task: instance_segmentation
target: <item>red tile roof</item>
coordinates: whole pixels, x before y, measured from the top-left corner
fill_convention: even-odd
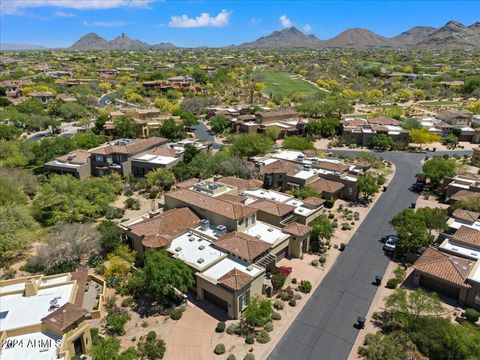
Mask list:
[[[241,258],[248,261],[252,261],[253,260],[265,252],[270,248],[270,244],[264,241],[250,235],[243,233],[234,231],[223,236],[218,239],[214,244],[215,246]]]
[[[319,192],[334,193],[343,189],[345,185],[339,182],[334,181],[321,178],[318,178],[318,179],[308,185],[308,186],[313,188],[317,191]]]
[[[312,229],[310,226],[304,225],[296,222],[292,222],[284,227],[282,230],[283,231],[289,234],[296,236],[303,236],[309,233]]]
[[[218,279],[218,283],[219,282],[229,288],[235,290],[239,290],[255,279],[252,276],[241,271],[235,268]]]
[[[240,190],[247,189],[258,189],[262,187],[263,183],[262,181],[254,179],[244,179],[236,177],[230,176],[226,176],[228,177],[223,177],[217,180],[217,182],[228,185],[236,187]]]
[[[464,226],[462,226],[453,234],[452,238],[454,241],[459,242],[477,247],[480,247],[480,231]]]
[[[473,223],[480,217],[480,213],[475,212],[462,209],[458,208],[453,212],[452,216],[457,219],[465,221],[471,224]]]
[[[303,203],[309,206],[314,207],[318,207],[322,205],[325,201],[325,200],[318,197],[310,196],[310,197],[303,199]]]
[[[69,303],[67,303],[62,306],[42,319],[42,323],[46,324],[50,326],[54,329],[56,329],[63,333],[68,330],[69,327],[77,322],[77,321],[82,320],[87,313],[87,311],[79,306]]]
[[[431,248],[427,248],[423,254],[416,261],[413,266],[417,271],[444,281],[448,283],[467,288],[471,286],[466,283],[467,277],[475,263],[474,261],[444,253],[438,250]]]
[[[265,199],[260,199],[248,205],[260,211],[276,216],[283,216],[294,211],[295,210],[295,206],[274,201]]]
[[[299,172],[302,168],[302,166],[289,161],[283,160],[277,160],[273,162],[264,166],[262,170],[262,174],[280,173],[285,174],[292,175],[292,176]]]

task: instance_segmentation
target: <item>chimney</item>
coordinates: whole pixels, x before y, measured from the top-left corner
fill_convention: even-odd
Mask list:
[[[209,229],[210,226],[209,221],[208,219],[202,219],[201,224],[201,230],[205,231]]]
[[[38,291],[38,282],[34,279],[27,279],[27,280],[25,283],[25,289],[24,296],[28,297],[37,295]]]

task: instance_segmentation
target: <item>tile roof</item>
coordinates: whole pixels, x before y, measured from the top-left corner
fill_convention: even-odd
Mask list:
[[[452,216],[457,219],[459,219],[465,221],[469,223],[473,223],[480,217],[480,213],[475,212],[462,209],[458,208],[453,212]]]
[[[200,179],[198,178],[192,178],[179,182],[178,182],[174,185],[178,188],[189,188],[191,187],[200,181]]]
[[[235,220],[241,219],[256,213],[256,209],[245,205],[226,201],[187,189],[182,189],[174,191],[165,194],[165,197],[170,197],[178,200],[188,205],[192,206]]]
[[[133,141],[126,145],[118,145],[114,142],[94,149],[88,150],[92,153],[97,154],[105,154],[119,153],[129,155],[133,155],[157,146],[163,145],[167,143],[166,139],[158,137],[152,137],[145,139],[138,139]]]
[[[169,157],[177,157],[177,153],[175,150],[175,149],[163,147],[156,147],[149,151],[149,154],[162,156]]]
[[[223,177],[217,180],[217,182],[228,185],[236,187],[240,190],[247,189],[258,189],[262,187],[263,183],[262,181],[254,179],[244,179],[236,177],[230,176],[226,176],[228,177]]]
[[[453,234],[452,238],[454,241],[459,242],[477,247],[480,247],[480,231],[464,226],[462,226]]]
[[[229,194],[222,194],[216,197],[218,199],[230,202],[239,203],[244,203],[246,199],[246,197],[244,196]]]
[[[284,227],[282,230],[283,231],[289,234],[296,236],[303,236],[309,233],[312,229],[310,226],[304,225],[296,222],[292,222]]]
[[[71,303],[67,303],[62,306],[48,315],[42,319],[42,323],[49,325],[53,328],[58,330],[63,333],[72,325],[76,322],[84,318],[88,311],[77,305]]]
[[[294,175],[299,172],[302,168],[302,166],[289,161],[283,160],[278,160],[264,166],[262,170],[262,174],[278,173],[282,173],[290,175]]]
[[[295,206],[274,201],[265,199],[260,199],[248,205],[260,211],[277,216],[283,216],[294,211],[295,210]]]
[[[240,290],[254,279],[251,275],[245,273],[235,268],[228,272],[218,279],[218,282],[233,290]]]
[[[151,219],[147,219],[132,225],[128,228],[133,234],[142,238],[142,244],[147,247],[160,248],[168,246],[174,237],[184,232],[190,228],[200,224],[201,220],[193,211],[186,207],[169,210],[159,214]]]
[[[76,296],[74,302],[74,304],[78,306],[82,306],[85,292],[85,290],[88,278],[88,268],[84,267],[83,267],[71,274],[71,280],[75,280],[77,283],[77,291]]]
[[[316,191],[321,192],[334,193],[344,188],[345,185],[339,182],[334,181],[321,178],[319,178],[307,186],[314,188]]]
[[[464,200],[469,199],[474,197],[478,197],[480,200],[480,193],[468,190],[463,189],[461,190],[460,190],[454,194],[449,197],[451,198],[449,199],[458,201],[459,200]]]
[[[322,205],[325,201],[325,200],[318,197],[311,196],[302,200],[304,204],[305,204],[312,207],[318,207]]]
[[[219,238],[213,245],[217,247],[241,258],[248,261],[252,261],[260,255],[267,251],[270,247],[270,244],[264,241],[252,236],[245,233],[235,231],[227,234]]]
[[[345,164],[339,163],[335,163],[328,161],[317,161],[319,162],[315,163],[313,167],[316,169],[321,169],[333,171],[342,173],[348,170],[349,166]]]
[[[466,279],[473,267],[475,262],[471,260],[454,256],[449,254],[447,254],[433,248],[427,248],[423,254],[417,259],[413,266],[417,270],[422,273],[427,274],[438,279],[446,281],[446,282],[468,288],[470,286],[466,283]]]
[[[86,164],[91,156],[91,154],[87,151],[82,149],[78,149],[71,152],[65,155],[58,157],[55,159],[59,162],[73,164],[81,165]]]

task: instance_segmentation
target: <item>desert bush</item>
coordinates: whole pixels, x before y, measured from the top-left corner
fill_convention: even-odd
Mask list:
[[[225,331],[226,327],[226,326],[225,322],[221,321],[217,324],[215,331],[218,333],[221,333]]]
[[[280,313],[276,312],[275,311],[271,318],[276,321],[281,320],[281,318],[282,318]]]
[[[248,334],[245,338],[245,343],[250,345],[254,344],[255,340],[255,338],[253,334]]]
[[[465,312],[465,317],[467,321],[474,323],[476,323],[480,317],[480,312],[479,312],[476,310],[471,308],[467,308]]]
[[[225,345],[221,343],[219,344],[217,344],[214,350],[214,353],[218,355],[223,354],[225,353],[226,349],[225,350]]]
[[[284,303],[283,301],[279,300],[275,300],[274,305],[273,305],[275,309],[280,310],[282,310],[283,309],[285,304]]]
[[[257,334],[256,339],[258,343],[263,344],[267,343],[270,341],[270,337],[267,331],[263,330],[262,330]]]
[[[296,300],[295,299],[291,299],[289,302],[289,305],[293,307],[297,306],[296,305]]]
[[[299,291],[306,294],[310,293],[311,289],[312,289],[312,285],[309,281],[303,280],[300,283],[299,288],[298,286]]]
[[[273,324],[272,322],[268,322],[266,325],[265,323],[264,330],[268,332],[272,332],[273,330]]]

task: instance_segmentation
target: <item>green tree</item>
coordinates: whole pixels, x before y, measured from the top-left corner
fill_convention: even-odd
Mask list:
[[[322,122],[318,120],[311,120],[306,124],[305,129],[305,133],[310,136],[315,137],[317,137],[321,135],[322,131]]]
[[[63,103],[58,106],[54,112],[54,114],[68,121],[77,121],[82,118],[86,117],[88,113],[85,107],[77,103]]]
[[[267,153],[273,149],[273,141],[267,137],[259,134],[242,134],[235,137],[232,146],[232,151],[236,156],[241,157],[250,157],[259,155],[263,155]]]
[[[19,137],[21,133],[21,130],[16,127],[12,125],[8,125],[0,124],[0,140],[11,140],[15,139]]]
[[[411,291],[401,287],[395,290],[391,295],[386,298],[385,304],[395,319],[401,323],[406,329],[410,329],[420,317],[424,316],[435,315],[442,313],[444,309],[438,296],[436,293],[427,292],[421,289],[416,289]]]
[[[437,142],[440,140],[440,135],[434,134],[430,134],[427,129],[423,128],[421,129],[417,129],[415,128],[410,130],[410,134],[411,142],[413,143],[422,145]]]
[[[104,220],[99,224],[98,229],[101,235],[100,242],[102,249],[105,254],[114,252],[122,243],[122,238],[123,232],[116,223],[110,220]]]
[[[170,170],[165,168],[157,168],[157,169],[150,171],[146,174],[146,178],[148,186],[157,187],[161,191],[169,191],[176,181],[174,173]]]
[[[261,298],[257,296],[250,299],[242,315],[245,320],[250,326],[255,327],[262,326],[269,322],[274,312],[271,301],[270,300]]]
[[[219,115],[215,116],[214,115],[211,119],[210,118],[212,131],[215,133],[220,133],[224,131],[228,128],[230,127],[230,120],[223,116]]]
[[[456,164],[455,160],[451,159],[445,159],[438,157],[433,157],[423,164],[423,172],[429,179],[433,187],[437,188],[445,177],[451,177],[455,175]]]
[[[426,226],[430,233],[434,230],[439,233],[443,231],[447,230],[448,226],[447,224],[448,218],[448,213],[446,209],[441,208],[437,207],[433,208],[427,207],[419,208],[415,213],[417,217],[423,220]]]
[[[480,194],[478,195],[473,195],[469,198],[457,201],[452,205],[451,205],[449,209],[452,213],[455,209],[461,208],[459,209],[464,209],[469,211],[480,212]]]
[[[184,138],[186,135],[185,129],[183,125],[184,124],[177,124],[174,119],[171,118],[166,120],[161,124],[160,131],[161,135],[172,141],[176,140],[180,140]]]
[[[384,151],[389,149],[393,147],[394,146],[394,142],[392,138],[386,134],[375,134],[372,138],[369,144],[369,147],[380,150]]]
[[[294,196],[298,198],[303,199],[313,196],[314,197],[321,197],[321,193],[319,192],[314,188],[310,186],[306,185],[296,189],[294,192]]]
[[[322,214],[316,218],[311,225],[312,226],[311,237],[311,241],[312,245],[318,249],[320,246],[320,241],[323,240],[328,241],[332,238],[335,231],[335,228],[332,222],[328,218],[325,214]]]
[[[376,178],[369,174],[359,175],[357,182],[357,189],[359,196],[363,198],[364,201],[368,201],[373,195],[379,191],[379,187]]]
[[[137,138],[137,126],[135,122],[131,117],[126,116],[122,116],[115,120],[115,124],[114,135],[118,138],[122,138],[133,139]]]
[[[276,141],[278,138],[280,134],[281,130],[277,127],[268,127],[265,132],[265,135],[271,139],[272,141]]]
[[[189,288],[193,286],[195,282],[191,271],[187,265],[182,261],[168,256],[165,251],[153,249],[148,249],[145,253],[144,270],[137,270],[129,280],[128,289],[135,295],[140,295],[146,293],[150,293],[159,303],[165,303],[172,299],[176,296],[176,290],[186,293]]]
[[[332,118],[326,118],[320,121],[320,135],[324,138],[330,138],[334,136],[339,132],[340,126],[340,122],[338,119]]]
[[[136,360],[138,357],[137,351],[133,347],[129,347],[125,352],[119,353],[120,347],[120,340],[116,338],[112,337],[108,337],[104,338],[100,337],[96,343],[95,342],[88,352],[93,360]]]
[[[307,139],[303,137],[299,136],[288,136],[284,138],[283,147],[284,149],[297,150],[301,151],[306,150],[314,149],[313,143]]]
[[[187,164],[191,162],[200,152],[201,151],[194,146],[195,145],[190,144],[186,144],[184,147],[183,158],[183,162],[185,162]]]
[[[366,335],[363,345],[359,348],[358,353],[361,358],[368,360],[425,360],[424,356],[419,353],[414,343],[412,342],[407,334],[401,331],[397,331],[387,335],[379,333]]]

